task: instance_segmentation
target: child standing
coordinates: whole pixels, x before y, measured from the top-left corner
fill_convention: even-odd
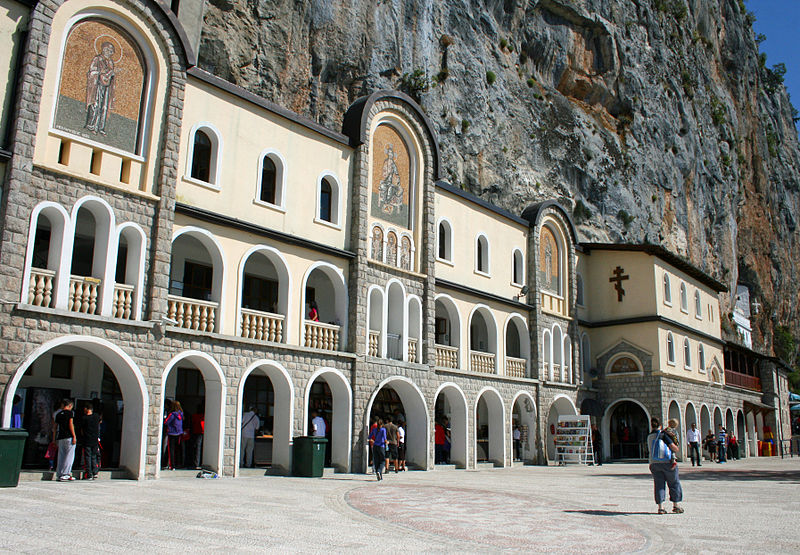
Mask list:
[[[100,466],[100,447],[99,443],[100,425],[102,418],[100,414],[95,414],[91,405],[87,405],[84,409],[84,413],[81,418],[79,427],[81,439],[82,450],[84,465],[84,479],[89,479],[94,480],[98,478]]]

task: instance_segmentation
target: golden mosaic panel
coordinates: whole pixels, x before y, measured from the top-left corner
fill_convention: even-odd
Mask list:
[[[559,263],[560,255],[556,239],[552,231],[547,227],[542,227],[539,240],[539,254],[537,264],[538,279],[541,289],[553,292],[559,294],[559,282],[560,276]]]
[[[408,147],[396,129],[385,123],[377,127],[372,137],[372,179],[371,212],[372,216],[407,229],[411,228],[411,218],[410,207],[412,186],[411,181],[411,157]]]

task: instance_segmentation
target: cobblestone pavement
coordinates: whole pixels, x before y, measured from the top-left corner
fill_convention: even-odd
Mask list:
[[[167,550],[305,552],[385,551],[408,552],[473,552],[512,551],[572,553],[601,552],[764,552],[797,553],[800,549],[800,458],[788,459],[751,459],[720,465],[708,463],[701,468],[681,465],[686,514],[655,515],[650,474],[645,464],[616,464],[599,467],[520,467],[490,470],[389,473],[381,483],[369,475],[337,475],[321,479],[248,476],[235,479],[201,480],[180,475],[154,481],[22,482],[18,488],[0,489],[0,550],[16,552],[163,552]]]

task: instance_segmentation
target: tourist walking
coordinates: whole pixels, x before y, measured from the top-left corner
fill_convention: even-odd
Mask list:
[[[58,450],[57,469],[57,480],[62,481],[74,481],[75,479],[72,475],[72,466],[74,461],[75,451],[77,441],[74,423],[73,402],[69,399],[64,399],[61,404],[61,408],[56,414],[54,419],[53,440],[57,445]]]
[[[83,459],[84,479],[90,479],[94,480],[98,478],[100,466],[100,445],[99,438],[102,419],[101,415],[94,413],[92,405],[90,404],[84,407],[84,413],[79,420],[80,441]]]
[[[182,450],[184,446],[182,441],[184,430],[183,424],[184,422],[184,414],[180,402],[176,400],[172,404],[172,409],[165,421],[165,427],[167,431],[167,442],[168,450],[167,454],[169,470],[175,470],[175,468],[180,468],[183,463]]]
[[[242,416],[241,437],[241,455],[240,466],[244,468],[252,468],[254,465],[254,456],[255,434],[260,427],[260,420],[255,406],[250,406],[248,411]]]
[[[726,463],[727,441],[727,436],[725,428],[720,424],[718,427],[717,443],[718,453],[718,457],[717,464]]]
[[[700,431],[696,427],[696,423],[693,422],[690,429],[687,432],[687,439],[689,452],[692,464],[692,466],[701,466],[701,457],[699,449],[701,438]]]
[[[710,429],[704,439],[704,448],[708,451],[709,457],[710,462],[714,462],[716,458],[716,440],[713,431]]]
[[[666,500],[666,489],[669,488],[669,498],[673,505],[672,513],[683,513],[684,509],[679,504],[682,500],[682,490],[678,473],[678,466],[674,458],[679,449],[673,440],[661,430],[660,421],[656,418],[651,418],[651,432],[646,439],[649,451],[649,467],[654,480],[654,495],[658,508],[658,514],[666,514],[667,510],[663,506]]]
[[[386,472],[388,472],[390,463],[394,464],[395,473],[397,473],[399,465],[398,456],[398,428],[392,421],[392,417],[387,415],[385,424],[387,443],[387,451],[388,457],[385,466]]]
[[[382,480],[382,476],[384,469],[386,449],[386,430],[383,426],[382,418],[378,418],[375,426],[370,433],[369,438],[369,443],[373,456],[373,466],[377,481]]]

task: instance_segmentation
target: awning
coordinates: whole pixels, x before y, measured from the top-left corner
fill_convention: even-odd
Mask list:
[[[743,406],[746,411],[763,412],[770,412],[775,410],[775,407],[759,402],[743,401]]]
[[[792,402],[800,402],[800,394],[798,394],[790,392],[789,395],[789,401]]]

